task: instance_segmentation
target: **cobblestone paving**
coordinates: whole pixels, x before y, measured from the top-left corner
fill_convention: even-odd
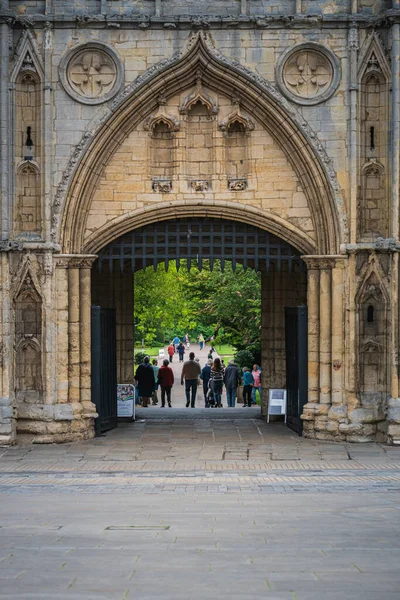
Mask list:
[[[377,444],[359,445],[326,443],[300,438],[279,423],[268,425],[248,412],[246,416],[204,418],[200,415],[190,419],[181,414],[168,420],[150,414],[144,422],[125,424],[101,437],[87,442],[54,446],[25,445],[0,449],[0,599],[75,600],[225,599],[318,600],[399,600],[400,578],[400,449]]]

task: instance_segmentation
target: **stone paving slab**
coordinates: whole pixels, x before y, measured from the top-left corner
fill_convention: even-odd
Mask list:
[[[0,450],[0,600],[51,599],[79,600],[182,599],[221,599],[350,600],[399,600],[400,581],[400,449],[377,444],[357,446],[302,439],[279,423],[269,425],[258,419],[203,419],[149,420],[125,425],[94,440],[59,446],[21,446]]]
[[[378,493],[371,495],[357,493],[322,495],[317,492],[263,496],[238,492],[228,495],[205,493],[184,496],[159,494],[125,495],[116,490],[111,494],[99,495],[94,503],[57,493],[25,496],[3,496],[0,505],[0,598],[26,599],[127,600],[134,598],[250,599],[255,598],[302,600],[316,599],[355,600],[398,599],[400,548],[400,494]]]

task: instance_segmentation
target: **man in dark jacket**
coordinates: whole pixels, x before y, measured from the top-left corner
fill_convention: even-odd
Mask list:
[[[158,376],[158,381],[161,387],[161,395],[162,407],[165,407],[165,393],[167,397],[168,406],[171,407],[171,390],[174,383],[174,377],[173,370],[169,366],[169,362],[166,358],[163,362],[163,366],[159,369]]]
[[[237,389],[240,383],[240,379],[239,370],[237,366],[232,359],[230,360],[228,366],[225,371],[224,378],[224,382],[226,389],[227,401],[228,407],[235,407],[236,400],[237,394]]]
[[[203,383],[203,390],[205,405],[205,407],[209,407],[208,396],[209,382],[211,374],[211,367],[213,363],[213,359],[208,359],[207,363],[203,368],[201,372],[200,377]]]
[[[150,360],[148,356],[145,356],[142,364],[139,365],[136,371],[135,379],[138,383],[138,387],[139,395],[142,399],[142,406],[147,407],[149,403],[156,384],[153,367],[150,363]]]
[[[182,369],[181,378],[181,384],[183,385],[185,379],[185,391],[187,400],[186,405],[187,409],[190,404],[192,408],[195,408],[195,404],[197,389],[198,381],[201,371],[199,363],[195,361],[195,355],[192,351],[189,355],[189,360],[185,362]]]

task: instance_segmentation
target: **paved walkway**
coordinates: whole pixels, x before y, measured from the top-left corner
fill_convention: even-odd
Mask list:
[[[180,382],[183,363],[179,362],[179,355],[175,354],[172,362],[170,365],[174,371],[175,383],[172,392],[172,404],[173,408],[185,408],[186,402],[185,389]],[[189,353],[193,351],[196,358],[199,358],[201,369],[207,364],[207,357],[210,349],[209,345],[204,346],[200,352],[199,344],[191,344],[190,349],[186,349],[184,357],[185,361],[189,359]],[[196,400],[196,408],[204,408],[205,406],[202,384],[198,388]],[[226,400],[225,389],[223,390],[223,406],[228,409]],[[158,407],[150,407],[152,409],[161,407],[160,391],[158,392],[159,402]],[[168,358],[167,347],[165,347],[165,358]],[[213,357],[215,358],[219,356],[217,352],[213,352]],[[159,360],[159,367],[162,364],[162,360]]]
[[[400,581],[400,449],[378,444],[355,445],[326,443],[300,438],[281,423],[265,424],[252,409],[191,410],[179,409],[148,409],[146,420],[122,425],[102,437],[85,442],[53,446],[21,446],[0,449],[0,600],[33,600],[188,600],[260,600],[378,600],[399,600]]]

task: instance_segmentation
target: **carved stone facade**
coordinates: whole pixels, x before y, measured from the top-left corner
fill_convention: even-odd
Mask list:
[[[44,444],[93,437],[96,413],[91,394],[90,308],[92,301],[118,311],[118,376],[126,381],[132,376],[132,280],[105,271],[100,275],[91,267],[99,251],[119,236],[147,224],[190,217],[228,219],[256,225],[287,241],[303,254],[308,272],[263,272],[262,335],[264,382],[263,415],[266,411],[268,388],[286,386],[284,307],[308,304],[308,402],[303,410],[304,435],[320,439],[400,443],[399,320],[400,50],[400,8],[382,1],[367,3],[252,0],[188,3],[183,0],[89,0],[78,3],[59,0],[0,1],[0,187],[1,191],[0,314],[2,337],[0,344],[0,443],[14,443],[20,435]]]

